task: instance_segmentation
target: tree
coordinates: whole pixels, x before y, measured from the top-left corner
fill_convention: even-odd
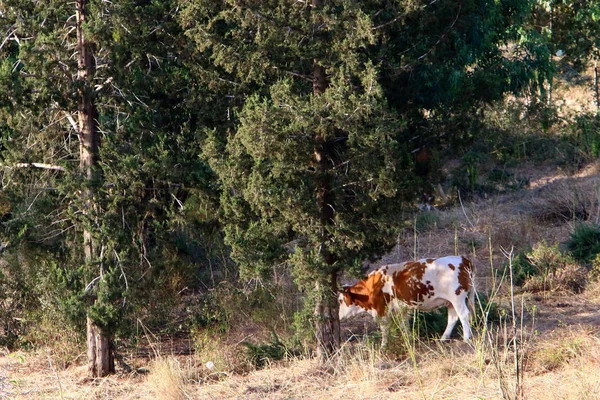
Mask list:
[[[541,27],[542,32],[546,35],[548,44],[553,54],[560,55],[564,62],[569,62],[577,70],[585,69],[591,60],[594,64],[594,85],[593,83],[595,101],[598,109],[600,108],[600,92],[598,88],[598,69],[597,64],[600,59],[600,27],[598,23],[600,19],[600,5],[597,1],[583,0],[557,0],[553,1],[538,1],[533,20],[536,25]]]
[[[214,65],[203,70],[204,76],[218,77],[223,84],[219,89],[231,99],[231,123],[224,124],[227,129],[213,131],[204,153],[220,179],[222,220],[233,257],[247,274],[263,274],[275,265],[290,265],[298,283],[312,292],[316,333],[322,360],[337,351],[337,333],[335,292],[339,274],[385,252],[393,242],[393,228],[400,223],[402,202],[412,197],[415,184],[411,152],[424,144],[464,143],[474,137],[472,128],[483,105],[530,86],[537,71],[535,63],[544,57],[530,41],[517,46],[531,59],[515,58],[504,49],[515,40],[532,4],[525,2],[435,2],[315,1],[309,2],[232,0],[221,3],[199,0],[187,2],[181,17],[189,37],[196,42],[197,57],[211,60]]]
[[[78,1],[75,7],[51,0],[37,3],[4,2],[0,17],[8,35],[2,59],[2,127],[3,190],[11,200],[11,215],[2,221],[6,236],[15,250],[35,247],[56,263],[50,270],[65,287],[57,303],[69,303],[76,317],[87,314],[90,375],[95,378],[114,371],[113,338],[123,327],[129,313],[146,302],[166,273],[187,273],[183,267],[173,272],[170,263],[174,253],[181,257],[176,265],[195,263],[199,258],[186,262],[177,242],[182,234],[191,240],[203,235],[202,227],[189,225],[188,201],[211,209],[210,172],[198,158],[197,127],[203,123],[204,92],[189,93],[193,83],[178,56],[186,50],[175,18],[174,2],[150,2],[124,1],[117,4],[95,1]],[[199,222],[194,211],[196,222],[215,230],[208,214]]]
[[[223,80],[232,82],[228,89],[239,96],[233,100],[243,104],[234,115],[236,125],[227,134],[214,131],[204,153],[218,176],[221,187],[222,222],[233,256],[247,276],[266,273],[276,264],[289,264],[298,283],[310,293],[308,301],[314,307],[313,319],[322,361],[334,354],[339,347],[339,322],[337,316],[337,280],[340,272],[361,265],[363,259],[377,257],[394,243],[393,229],[398,219],[398,206],[407,195],[411,174],[408,153],[401,139],[401,122],[388,106],[378,81],[378,69],[366,50],[379,40],[373,29],[372,21],[359,5],[345,2],[230,2],[222,6],[211,2],[196,1],[189,4],[183,15],[190,36],[197,44],[200,54],[211,59]]]
[[[486,106],[503,99],[507,92],[514,95],[541,92],[552,73],[548,45],[530,23],[533,1],[484,1],[389,2],[374,14],[374,24],[380,35],[389,39],[376,49],[381,65],[381,82],[390,105],[399,112],[411,133],[412,151],[426,145],[432,148],[454,148],[473,142],[481,128],[481,115]]]

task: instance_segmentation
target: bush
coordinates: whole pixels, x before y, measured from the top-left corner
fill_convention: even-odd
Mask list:
[[[532,251],[531,250],[527,250],[529,251],[519,253],[515,256],[512,262],[513,272],[513,281],[514,285],[518,286],[522,286],[527,280],[538,273],[537,267],[531,262],[527,255],[527,253]]]
[[[527,263],[531,266],[532,273],[527,276],[523,285],[524,290],[533,292],[561,290],[578,293],[584,290],[587,278],[587,271],[582,267],[568,254],[564,254],[559,248],[558,244],[552,245],[547,245],[544,241],[534,247],[530,252],[526,254]]]
[[[582,150],[586,155],[592,158],[597,158],[600,154],[600,118],[596,115],[585,114],[577,116],[574,126],[573,125],[578,144],[578,148]]]
[[[246,353],[249,358],[251,363],[257,368],[262,368],[268,365],[272,361],[278,361],[290,356],[299,355],[302,353],[301,352],[288,348],[279,338],[276,333],[272,330],[272,338],[270,343],[262,344],[255,344],[245,341],[240,344],[246,347]]]
[[[566,243],[567,248],[576,260],[586,263],[590,263],[600,252],[600,226],[595,224],[584,224],[582,223],[577,225],[572,233],[571,232],[570,238]]]

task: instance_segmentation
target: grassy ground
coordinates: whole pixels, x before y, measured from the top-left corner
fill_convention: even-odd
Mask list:
[[[204,340],[205,348],[188,355],[180,355],[182,347],[193,348],[192,343],[156,343],[145,356],[128,355],[127,360],[134,372],[119,370],[116,375],[93,381],[86,380],[85,353],[63,366],[60,355],[51,350],[40,350],[34,353],[2,353],[0,357],[0,398],[29,399],[334,399],[510,399],[600,399],[600,285],[592,284],[579,294],[556,290],[517,292],[514,303],[516,315],[515,330],[508,318],[488,331],[479,329],[472,345],[457,341],[441,343],[433,339],[418,341],[398,339],[396,343],[402,350],[391,354],[382,354],[372,342],[359,335],[346,343],[338,359],[326,369],[320,369],[311,358],[298,358],[272,363],[263,369],[241,368],[236,356],[241,350],[238,344],[244,337],[243,329],[227,341]],[[534,243],[562,243],[572,230],[574,222],[568,218],[569,210],[584,206],[588,221],[600,219],[597,165],[591,165],[573,176],[552,168],[523,168],[515,173],[528,176],[530,187],[517,192],[495,195],[431,212],[424,224],[400,237],[397,248],[383,261],[390,262],[418,256],[461,253],[471,257],[478,267],[477,287],[485,292],[496,288],[494,299],[510,314],[511,306],[508,285],[492,277],[492,271],[507,263],[507,251],[516,252]],[[368,323],[353,321],[342,326],[346,338],[351,327],[369,331],[374,327]]]
[[[600,384],[599,297],[589,294],[565,297],[557,295],[523,299],[527,307],[539,310],[534,321],[528,320],[523,326],[523,336],[518,346],[521,358],[522,376],[518,382],[514,351],[510,344],[494,342],[505,332],[493,332],[489,337],[481,333],[473,346],[461,342],[443,343],[431,341],[415,343],[414,357],[389,358],[367,345],[346,345],[343,356],[326,371],[319,369],[312,359],[296,359],[279,362],[264,369],[241,375],[216,370],[208,371],[204,361],[193,357],[164,356],[136,361],[149,373],[123,373],[94,381],[86,381],[86,366],[76,365],[58,371],[52,356],[43,352],[32,354],[16,353],[3,355],[0,359],[0,398],[33,399],[230,399],[490,399],[516,398],[519,389],[526,399],[600,399]]]

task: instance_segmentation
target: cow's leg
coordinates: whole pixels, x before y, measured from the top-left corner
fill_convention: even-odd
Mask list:
[[[441,340],[448,340],[450,337],[454,328],[454,327],[459,319],[459,317],[455,309],[452,304],[448,304],[448,315],[447,326],[441,338]]]
[[[390,321],[388,316],[387,316],[379,318],[379,323],[382,336],[381,349],[383,350],[387,348],[389,339],[390,329]]]
[[[463,337],[465,342],[469,342],[471,338],[470,321],[470,311],[468,305],[467,307],[466,298],[461,298],[455,306],[455,310],[461,322],[463,329]]]

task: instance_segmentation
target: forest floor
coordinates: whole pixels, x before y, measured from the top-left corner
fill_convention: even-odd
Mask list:
[[[515,303],[517,314],[515,332],[509,324],[501,325],[492,331],[477,331],[472,345],[457,341],[442,343],[433,339],[418,342],[402,356],[388,356],[361,340],[345,343],[341,357],[326,369],[319,368],[313,359],[303,358],[274,362],[266,368],[239,373],[207,367],[209,360],[182,348],[193,349],[192,345],[184,340],[163,342],[158,350],[154,347],[143,355],[126,358],[134,373],[118,368],[116,374],[100,379],[88,380],[84,353],[66,367],[54,352],[42,349],[32,352],[0,352],[0,399],[419,399],[506,399],[511,398],[538,399],[600,399],[600,284],[594,283],[578,294],[561,291],[516,292]],[[516,192],[499,194],[432,212],[432,223],[398,238],[398,246],[384,261],[390,262],[409,258],[413,255],[452,254],[456,251],[469,256],[478,267],[478,289],[489,291],[497,285],[490,271],[505,264],[511,249],[517,250],[540,243],[560,243],[566,240],[573,227],[569,212],[583,207],[588,220],[598,222],[600,215],[598,164],[593,164],[572,176],[550,167],[524,168],[514,173],[526,176],[529,186]],[[498,291],[494,300],[510,311],[509,293],[504,289]],[[347,333],[350,323],[341,326]]]

